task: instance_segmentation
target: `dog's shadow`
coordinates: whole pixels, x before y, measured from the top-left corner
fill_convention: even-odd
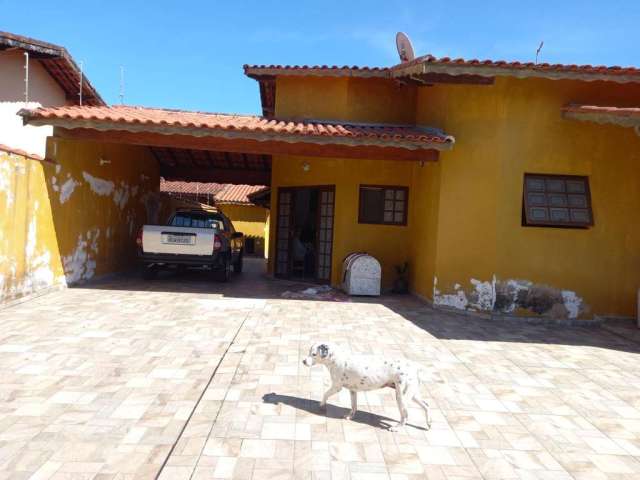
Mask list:
[[[336,406],[328,403],[326,409],[321,409],[319,401],[274,393],[270,393],[263,396],[264,403],[277,405],[282,404],[317,415],[337,419],[343,419],[351,409]],[[359,410],[351,421],[372,426],[372,427],[389,430],[390,427],[395,426],[397,422],[387,417]],[[425,430],[424,428],[418,426],[412,425],[413,427]]]

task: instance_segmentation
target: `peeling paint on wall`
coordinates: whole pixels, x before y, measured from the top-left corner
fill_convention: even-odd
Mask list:
[[[110,181],[95,177],[86,172],[82,173],[84,179],[88,182],[92,191],[98,195],[103,196],[111,195],[114,190],[115,185],[113,181]]]
[[[70,197],[74,190],[76,186],[80,185],[80,183],[75,181],[69,174],[67,179],[60,187],[60,203],[64,204]]]
[[[6,197],[7,208],[12,207],[14,200],[14,195],[11,187],[12,183],[13,171],[12,164],[8,162],[0,162],[0,192],[4,193]]]
[[[69,255],[62,258],[67,283],[71,284],[92,278],[95,274],[96,264],[95,257],[98,252],[98,240],[100,233],[100,229],[94,229],[87,232],[86,235],[79,234],[75,250]]]
[[[115,189],[113,200],[120,209],[124,209],[129,200],[130,194],[130,187],[123,182],[121,182],[119,187]]]
[[[568,290],[561,290],[552,286],[537,284],[527,280],[511,279],[499,282],[494,275],[491,281],[482,281],[475,279],[469,280],[470,287],[465,289],[458,283],[454,284],[452,291],[443,293],[437,288],[437,276],[434,280],[433,304],[437,306],[443,306],[463,310],[504,314],[531,315],[565,319],[576,319],[589,313],[589,308],[575,292]]]

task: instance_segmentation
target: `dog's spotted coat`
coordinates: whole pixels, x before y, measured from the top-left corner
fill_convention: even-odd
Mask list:
[[[352,355],[344,351],[335,344],[324,342],[312,345],[308,355],[303,361],[304,365],[311,366],[317,363],[324,365],[329,371],[332,381],[332,385],[324,395],[320,406],[324,408],[329,397],[337,393],[343,388],[349,389],[351,398],[351,410],[346,418],[353,419],[357,409],[357,392],[390,387],[395,389],[397,402],[401,418],[397,426],[401,427],[405,425],[408,417],[407,402],[412,400],[425,410],[427,429],[431,423],[428,403],[422,399],[420,393],[420,385],[419,368],[416,364],[406,360],[392,360],[373,355]]]

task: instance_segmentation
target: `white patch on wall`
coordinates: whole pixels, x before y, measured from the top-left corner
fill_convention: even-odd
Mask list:
[[[7,207],[11,207],[14,202],[14,193],[12,184],[13,182],[13,171],[12,162],[8,161],[4,161],[0,163],[0,192],[5,193],[6,199]]]
[[[67,283],[71,284],[92,278],[95,274],[96,264],[95,255],[98,251],[98,240],[100,233],[99,229],[95,229],[87,232],[86,237],[82,234],[79,235],[75,250],[69,255],[62,258]]]
[[[458,283],[454,287],[455,293],[447,294],[442,294],[437,288],[437,277],[434,277],[434,285],[433,304],[439,306],[444,306],[463,310],[466,309],[469,303],[464,292]]]
[[[573,319],[577,318],[581,310],[583,302],[582,298],[578,297],[574,291],[564,290],[561,292],[564,306],[567,311],[568,318]]]
[[[113,199],[116,204],[122,211],[128,202],[130,195],[130,187],[122,181],[120,185],[115,191]]]
[[[21,285],[17,287],[17,292],[12,292],[24,295],[45,288],[50,287],[54,285],[54,274],[51,265],[51,252],[45,251],[39,255],[36,254],[37,250],[37,212],[39,205],[35,202],[34,207],[33,216],[29,224],[27,234],[27,240],[25,246],[26,269],[24,279]]]
[[[60,186],[60,203],[63,204],[69,199],[75,188],[75,187],[79,185],[79,182],[76,182],[73,178],[69,176],[67,180]]]
[[[115,187],[114,182],[98,178],[93,176],[86,172],[83,172],[83,178],[89,183],[91,190],[95,193],[100,196],[106,196],[111,195]]]
[[[472,298],[468,305],[470,308],[485,311],[493,310],[496,298],[496,278],[494,274],[491,282],[487,281],[483,282],[476,279],[471,279],[470,281],[474,288],[474,290],[470,296]]]

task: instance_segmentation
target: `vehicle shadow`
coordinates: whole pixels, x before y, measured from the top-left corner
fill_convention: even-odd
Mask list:
[[[344,419],[349,411],[349,409],[333,405],[328,402],[326,410],[321,409],[319,401],[292,396],[273,393],[263,395],[263,402],[276,405],[280,404],[284,404],[305,412],[334,419]],[[358,410],[354,418],[349,420],[357,423],[364,424],[377,428],[387,430],[397,424],[397,421],[387,417],[364,411]],[[426,430],[425,428],[414,424],[407,423],[407,425],[421,430]]]

